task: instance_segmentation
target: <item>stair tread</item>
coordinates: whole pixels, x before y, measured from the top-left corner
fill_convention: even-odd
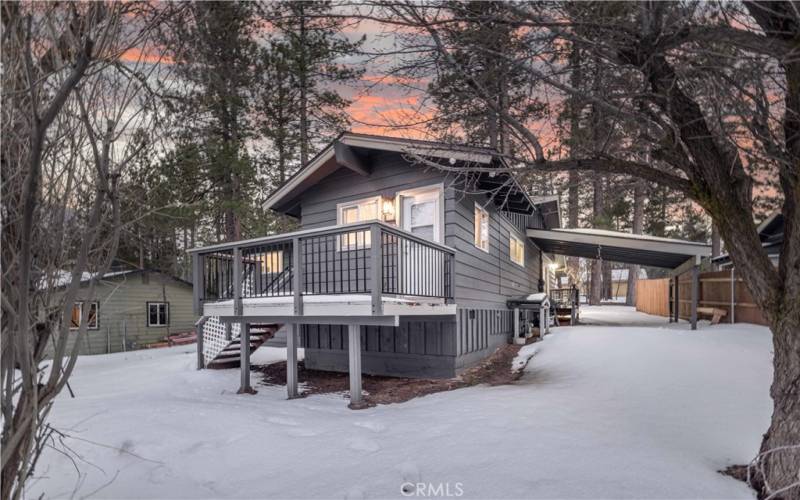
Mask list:
[[[241,353],[241,338],[237,337],[228,341],[224,348],[219,351],[211,360],[209,360],[206,366],[216,368],[223,368],[239,366]],[[282,326],[275,324],[268,325],[260,325],[256,327],[251,326],[249,342],[251,353],[275,337],[275,335]]]

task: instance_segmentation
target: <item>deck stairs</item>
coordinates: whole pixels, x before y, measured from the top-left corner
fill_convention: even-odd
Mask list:
[[[206,368],[215,369],[236,368],[240,366],[240,325],[235,323],[227,326],[220,321],[217,316],[210,316],[202,323],[203,335],[203,357]],[[251,324],[250,329],[250,350],[251,354],[273,337],[282,326],[275,324]],[[276,293],[280,287],[285,287],[286,279],[291,280],[291,270],[290,268],[281,273],[266,288],[265,293]],[[243,278],[243,289],[247,294],[252,288],[252,271],[248,271]]]
[[[241,342],[239,337],[233,339],[214,357],[206,364],[207,368],[212,369],[239,368],[240,364],[240,354]],[[251,354],[269,340],[278,329],[280,325],[251,325],[250,332],[250,348]]]

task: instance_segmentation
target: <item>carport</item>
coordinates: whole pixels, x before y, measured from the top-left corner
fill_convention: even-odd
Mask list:
[[[675,304],[679,304],[678,289],[678,276],[689,270],[692,274],[691,311],[690,320],[692,330],[696,329],[699,288],[699,268],[702,258],[711,256],[711,246],[701,243],[605,230],[588,229],[527,229],[527,236],[543,251],[573,257],[580,257],[670,269],[674,284]],[[678,307],[674,307],[670,320],[678,322]]]

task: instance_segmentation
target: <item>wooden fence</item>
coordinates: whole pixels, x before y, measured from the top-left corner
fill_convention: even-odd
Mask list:
[[[699,296],[698,307],[713,307],[726,310],[728,315],[721,321],[726,322],[730,321],[768,325],[755,304],[743,280],[729,270],[699,273]],[[645,313],[663,316],[669,316],[672,304],[672,288],[669,277],[660,279],[637,280],[637,292],[636,309]],[[682,319],[689,319],[691,306],[691,273],[684,273],[679,278],[679,314]],[[730,286],[732,276],[734,281],[734,286]],[[731,315],[731,303],[733,302],[733,315]]]
[[[670,306],[670,299],[669,295],[670,289],[669,278],[661,279],[649,279],[645,280],[639,279],[636,283],[636,310],[654,315],[665,316],[669,316]]]

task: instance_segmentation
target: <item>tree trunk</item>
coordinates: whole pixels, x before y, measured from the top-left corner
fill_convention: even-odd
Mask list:
[[[579,198],[580,174],[577,170],[569,170],[568,175],[568,228],[578,229],[580,208]],[[570,134],[568,142],[571,156],[575,157],[579,155],[576,146],[579,140],[580,132],[580,119],[582,104],[577,94],[570,96],[569,105],[569,112]],[[570,53],[570,83],[573,88],[578,88],[582,84],[581,57],[580,49],[573,42]],[[579,257],[568,257],[567,262],[569,285],[577,285],[579,281]]]
[[[578,228],[579,222],[579,186],[580,180],[578,171],[570,170],[568,180],[568,227],[573,229]],[[579,258],[575,257],[568,257],[567,262],[569,284],[574,285],[578,283],[579,271]]]
[[[601,256],[599,256],[592,261],[591,274],[591,290],[589,300],[590,304],[598,304],[602,301],[603,289],[602,283],[603,273]],[[604,214],[604,201],[603,176],[595,173],[593,183],[594,192],[593,195],[593,204],[594,226],[597,227]]]
[[[643,180],[636,180],[634,187],[634,193],[632,229],[632,234],[643,234],[645,183]],[[628,275],[626,295],[626,305],[633,306],[636,304],[636,283],[638,279],[639,269],[639,265],[630,265]]]
[[[776,320],[771,322],[774,350],[774,374],[770,392],[773,402],[773,412],[770,427],[764,435],[756,465],[755,478],[755,487],[762,493],[772,493],[791,484],[796,485],[774,498],[796,499],[800,497],[800,308],[797,299],[800,295],[800,290],[795,290],[793,295],[795,304],[784,303],[784,313]]]
[[[611,262],[607,261],[603,261],[602,266],[602,289],[601,300],[610,300],[614,298],[613,281],[612,277],[613,275]]]
[[[308,71],[306,57],[306,20],[303,7],[302,2],[298,2],[299,16],[299,32],[301,52],[300,57],[299,79],[300,101],[299,117],[300,137],[300,154],[301,166],[305,166],[309,158],[309,134],[308,111]]]

